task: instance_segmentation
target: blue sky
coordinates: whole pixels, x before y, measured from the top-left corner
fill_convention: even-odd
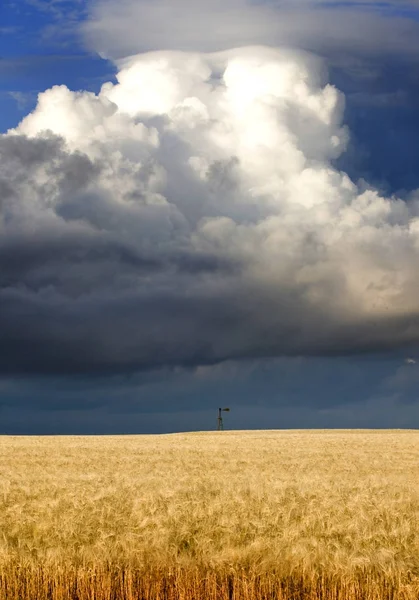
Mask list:
[[[87,52],[78,33],[78,26],[85,17],[85,2],[64,1],[56,4],[43,0],[36,1],[24,0],[4,0],[0,7],[0,131],[5,132],[8,128],[13,127],[35,106],[38,93],[55,85],[63,84],[74,90],[82,89],[97,92],[104,81],[112,80],[115,70],[111,62],[102,59],[95,53]]]
[[[419,376],[419,346],[416,338],[407,345],[368,349],[339,348],[320,354],[263,358],[263,354],[242,360],[231,358],[224,363],[175,367],[160,365],[137,372],[129,367],[122,373],[117,369],[109,377],[96,373],[48,373],[43,364],[38,373],[25,366],[0,377],[0,433],[117,433],[154,432],[213,428],[217,403],[230,404],[234,410],[226,417],[226,425],[236,428],[293,427],[419,427],[419,404],[416,397]],[[344,92],[346,101],[344,121],[351,131],[348,151],[331,163],[361,185],[373,185],[388,197],[396,193],[408,202],[413,191],[419,189],[419,35],[419,11],[413,2],[313,2],[302,3],[301,12],[288,18],[301,24],[286,42],[321,55],[329,70],[331,83]],[[200,36],[201,9],[216,20],[223,18],[224,2],[214,2],[213,8],[186,0],[182,5],[190,19],[183,19],[177,32],[169,19],[156,22],[152,4],[139,1],[81,0],[3,0],[0,9],[0,134],[15,126],[36,107],[37,94],[56,85],[65,85],[71,90],[99,91],[105,81],[115,81],[116,66],[98,53],[117,59],[135,50],[156,50],[163,41],[168,48],[185,43],[187,48],[199,38],[205,48],[213,43],[212,30]],[[245,30],[256,41],[263,38],[265,21],[253,37],[253,15],[240,10],[241,0],[233,3],[244,16],[238,32],[235,21],[223,29],[237,41]],[[368,14],[371,39],[356,31]],[[20,352],[20,343],[30,338],[26,334],[11,343],[11,354]],[[406,331],[416,323],[413,313],[403,326]],[[324,37],[322,18],[332,32],[329,39]],[[97,198],[86,197],[82,199],[94,209]],[[142,22],[159,26],[142,29]],[[41,328],[41,320],[27,329]],[[165,7],[166,0],[159,0],[157,8]],[[0,354],[5,365],[10,357]],[[86,171],[94,167],[86,160]],[[219,39],[223,48],[229,40]],[[81,205],[75,205],[76,218]]]

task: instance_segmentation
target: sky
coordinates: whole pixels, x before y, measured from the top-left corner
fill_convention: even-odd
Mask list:
[[[230,429],[297,428],[419,428],[419,148],[419,2],[287,0],[222,0],[4,0],[0,7],[0,434],[85,434],[152,433],[215,429],[218,406],[230,406],[224,425]]]

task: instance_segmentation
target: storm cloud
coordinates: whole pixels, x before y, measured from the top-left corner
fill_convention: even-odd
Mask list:
[[[324,63],[309,53],[256,46],[216,53],[166,51],[142,54],[120,61],[117,83],[106,83],[99,94],[72,91],[61,85],[41,93],[35,111],[0,139],[0,371],[6,374],[121,374],[153,369],[217,364],[222,361],[287,356],[336,356],[402,348],[419,342],[419,214],[418,193],[412,192],[408,200],[385,196],[364,184],[362,188],[332,165],[346,150],[350,134],[343,122],[345,97],[328,82]]]

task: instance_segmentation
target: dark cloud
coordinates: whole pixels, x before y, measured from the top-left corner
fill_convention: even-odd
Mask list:
[[[212,367],[201,367],[190,370],[164,370],[127,377],[122,376],[85,379],[81,377],[14,380],[0,380],[0,408],[2,432],[15,434],[46,433],[92,434],[109,433],[151,433],[215,429],[217,405],[230,406],[231,412],[225,415],[225,429],[301,428],[400,427],[415,428],[419,423],[419,412],[413,389],[418,375],[414,366],[407,371],[400,358],[388,356],[383,358],[317,359],[302,358],[231,362]]]

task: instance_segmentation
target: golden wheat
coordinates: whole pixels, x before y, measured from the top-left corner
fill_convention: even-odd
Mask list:
[[[198,598],[243,600],[280,598],[287,599],[419,598],[419,432],[397,431],[258,431],[180,434],[159,436],[66,437],[0,437],[0,600],[193,600]]]

